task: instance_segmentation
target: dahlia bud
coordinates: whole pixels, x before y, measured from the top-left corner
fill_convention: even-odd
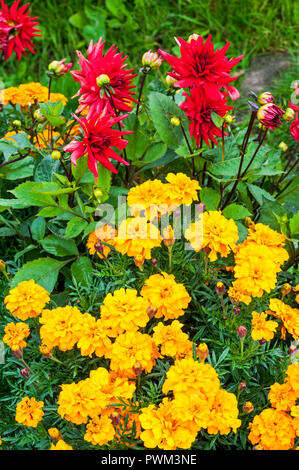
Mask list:
[[[269,129],[276,129],[282,122],[279,118],[286,112],[283,110],[278,106],[272,103],[267,103],[259,108],[257,115],[258,119],[263,126]]]
[[[278,148],[279,148],[284,152],[286,152],[288,149],[288,147],[286,143],[284,142],[280,142],[279,146],[278,144]]]
[[[102,197],[103,193],[101,189],[99,188],[95,188],[94,191],[94,196],[98,199]]]
[[[245,391],[247,387],[246,383],[245,382],[241,382],[238,387],[240,391]]]
[[[223,282],[219,281],[220,282],[217,282],[216,286],[215,290],[216,288],[216,293],[219,295],[224,295],[226,291],[226,290],[225,286]]]
[[[136,363],[133,367],[133,370],[136,376],[142,375],[141,374],[143,370],[143,368],[141,364],[140,363]]]
[[[25,379],[28,379],[30,375],[29,370],[26,368],[24,368],[20,370],[20,372],[21,376]]]
[[[111,419],[113,426],[117,426],[120,422],[121,418],[120,414],[116,412],[112,412],[109,417]]]
[[[225,123],[230,124],[235,121],[235,117],[228,113],[227,112],[223,118],[224,122],[227,122]]]
[[[19,120],[14,120],[12,123],[15,128],[20,129],[22,125],[21,121]]]
[[[54,150],[51,154],[51,158],[54,160],[59,160],[61,157],[61,152],[57,150]]]
[[[273,95],[269,92],[262,92],[258,97],[258,102],[262,105],[269,103],[274,103],[275,100],[274,99]]]
[[[177,80],[169,75],[167,75],[165,80],[166,84],[169,88],[173,88],[175,83],[177,82]]]
[[[144,54],[142,58],[142,65],[146,67],[149,67],[151,71],[152,70],[158,69],[161,65],[163,61],[162,57],[156,52],[153,52],[150,50],[145,53]]]
[[[194,33],[192,34],[188,37],[188,38],[187,42],[190,43],[191,43],[192,39],[193,40],[197,41],[200,36],[201,35],[199,35],[195,33]]]
[[[205,344],[207,343],[201,343],[196,349],[197,357],[201,360],[199,361],[204,362],[206,358],[207,358],[209,354],[209,350],[207,345]]]
[[[177,116],[173,116],[170,120],[170,121],[172,125],[177,127],[178,126],[179,126],[181,121],[180,120]]]
[[[157,308],[154,308],[156,307],[150,305],[147,309],[147,315],[148,315],[150,319],[154,317],[157,312]]]
[[[61,77],[67,73],[73,65],[72,63],[65,63],[66,59],[66,58],[59,61],[53,61],[49,64],[48,69],[49,73],[47,74],[57,78]]]
[[[96,79],[96,84],[100,87],[102,87],[104,85],[108,85],[110,83],[110,79],[108,75],[104,74],[99,75]]]
[[[246,415],[247,414],[251,413],[254,409],[254,408],[253,404],[249,401],[243,404],[243,411]]]
[[[295,116],[295,112],[293,108],[288,107],[285,112],[283,116],[283,119],[286,121],[291,121],[293,120]]]
[[[234,306],[233,309],[233,311],[236,316],[240,314],[240,310],[241,310],[239,306]]]
[[[17,359],[21,359],[23,356],[23,350],[20,346],[19,349],[16,350],[12,350],[12,355]]]
[[[238,335],[241,339],[245,337],[247,334],[247,330],[245,326],[240,325],[237,329],[237,333]]]
[[[46,117],[41,113],[40,109],[36,109],[33,114],[34,118],[36,121],[41,123],[45,121],[46,119]]]
[[[1,259],[0,260],[0,272],[4,272],[6,270],[6,266],[5,262]]]

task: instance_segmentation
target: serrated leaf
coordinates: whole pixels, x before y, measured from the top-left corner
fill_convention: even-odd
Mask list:
[[[77,283],[87,286],[90,286],[92,279],[92,264],[90,259],[86,257],[79,257],[71,266],[71,272],[73,279],[75,279]]]
[[[200,200],[205,204],[206,208],[206,210],[210,211],[211,210],[217,210],[219,202],[220,202],[220,194],[215,190],[211,188],[205,187],[200,192]]]
[[[59,271],[66,263],[66,261],[62,261],[56,260],[52,258],[47,257],[45,258],[39,258],[33,261],[28,262],[22,266],[11,281],[11,288],[16,287],[20,282],[25,281],[32,279],[38,284],[45,288],[48,292],[52,291],[56,283],[58,277]]]
[[[51,254],[55,256],[62,257],[67,256],[78,255],[79,253],[76,244],[73,240],[69,240],[59,237],[56,235],[50,235],[44,239],[40,242],[44,250]]]
[[[233,203],[233,204],[228,205],[223,211],[223,215],[227,218],[231,218],[235,220],[239,220],[252,215],[250,211],[248,209],[241,205]]]
[[[79,217],[73,217],[68,223],[66,228],[65,237],[68,238],[73,238],[80,234],[83,230],[87,227],[88,223],[87,221]]]
[[[46,223],[44,218],[42,217],[35,217],[35,218],[32,223],[30,228],[33,240],[40,240],[44,237],[46,228]]]

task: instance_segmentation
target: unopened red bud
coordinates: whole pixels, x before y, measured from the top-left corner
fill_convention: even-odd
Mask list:
[[[156,266],[158,262],[156,258],[152,258],[151,260],[151,264],[154,266]]]
[[[245,382],[241,382],[238,387],[240,391],[245,391],[247,387],[246,383]]]
[[[150,50],[145,53],[144,54],[142,58],[142,65],[151,69],[158,69],[161,65],[163,61],[163,59],[157,52],[153,52]]]
[[[260,341],[259,339],[259,344],[262,345],[266,343],[266,340],[265,339],[261,339]]]
[[[239,306],[234,306],[233,309],[233,311],[235,315],[239,315],[240,314],[240,310],[241,310]]]
[[[20,372],[21,376],[25,379],[28,379],[30,375],[29,370],[26,368],[24,368],[20,370]]]
[[[226,290],[224,283],[220,282],[217,282],[216,287],[216,293],[219,295],[225,295],[223,294],[227,291]]]
[[[114,412],[109,416],[112,422],[113,426],[117,426],[120,422],[121,418],[120,414],[116,412]]]
[[[154,317],[157,312],[157,308],[154,308],[156,307],[150,305],[147,309],[147,315],[148,315],[150,319]]]
[[[250,402],[245,402],[243,405],[243,411],[246,415],[247,414],[251,413],[254,409],[254,407],[252,403]]]
[[[20,359],[23,357],[23,350],[20,346],[19,349],[15,350],[12,350],[12,354],[15,358]]]
[[[136,375],[137,376],[141,375],[141,374],[143,370],[143,368],[141,364],[140,363],[136,363],[134,367],[133,366],[133,370]]]
[[[269,92],[262,92],[258,97],[258,102],[263,105],[269,103],[274,103],[274,99],[273,95]]]
[[[245,326],[240,325],[237,329],[237,333],[240,338],[244,338],[247,334],[247,330]]]

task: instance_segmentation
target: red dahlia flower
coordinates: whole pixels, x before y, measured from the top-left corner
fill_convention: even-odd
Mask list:
[[[79,101],[80,105],[78,113],[89,106],[87,118],[101,113],[105,106],[113,113],[116,109],[122,111],[131,111],[130,102],[138,101],[131,97],[136,93],[129,91],[135,87],[130,81],[138,74],[132,74],[133,69],[125,69],[127,56],[122,57],[122,53],[117,53],[117,48],[113,44],[105,54],[103,54],[103,49],[105,42],[100,38],[98,42],[93,45],[93,41],[91,41],[87,51],[87,59],[83,56],[81,52],[77,51],[79,59],[80,71],[72,71],[73,78],[80,83],[81,87],[75,96],[80,96]]]
[[[2,36],[7,35],[4,40],[0,38],[0,50],[4,55],[4,59],[7,60],[11,55],[14,50],[19,61],[22,54],[26,56],[25,48],[27,49],[35,55],[34,46],[31,40],[33,36],[41,36],[40,31],[34,27],[39,23],[35,21],[38,17],[29,17],[28,12],[24,13],[29,6],[29,2],[18,9],[20,0],[15,1],[10,8],[1,0],[0,21],[0,31],[2,32]]]
[[[290,127],[290,131],[291,135],[295,141],[299,142],[299,124],[298,113],[296,113],[296,115],[295,120],[291,122]]]
[[[88,153],[88,167],[97,179],[98,175],[97,162],[114,173],[118,172],[110,162],[109,159],[114,159],[126,165],[130,164],[113,151],[111,147],[115,147],[121,150],[125,148],[128,142],[122,139],[122,135],[131,133],[134,131],[121,131],[113,129],[111,127],[129,115],[128,114],[117,117],[113,117],[105,112],[99,116],[95,116],[90,119],[83,118],[79,119],[76,115],[72,115],[79,123],[83,131],[83,140],[74,140],[64,147],[64,150],[72,153],[71,158],[72,163],[76,166],[77,159]]]
[[[158,51],[162,56],[172,67],[173,71],[167,74],[177,80],[174,86],[183,88],[187,87],[198,86],[203,87],[209,99],[219,100],[221,97],[220,87],[226,89],[232,99],[237,99],[239,95],[238,89],[228,84],[238,78],[229,76],[231,69],[245,56],[242,55],[237,58],[229,60],[224,56],[230,44],[226,44],[222,49],[218,49],[214,52],[214,46],[209,35],[205,43],[202,37],[199,36],[191,39],[189,43],[181,38],[176,39],[180,47],[181,57],[178,58],[158,49]]]
[[[191,95],[184,92],[183,94],[187,100],[180,104],[180,108],[184,111],[189,120],[191,121],[189,126],[190,136],[195,138],[196,143],[199,148],[201,137],[207,145],[210,145],[209,139],[217,145],[218,144],[214,136],[221,137],[222,133],[220,129],[214,124],[211,116],[213,112],[222,117],[230,110],[234,107],[226,105],[227,99],[226,100],[227,94],[224,93],[218,100],[211,100],[207,94],[205,94],[202,88],[195,87],[191,89]]]

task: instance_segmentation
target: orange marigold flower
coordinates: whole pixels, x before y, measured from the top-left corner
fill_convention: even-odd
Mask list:
[[[164,356],[177,357],[192,356],[193,349],[193,345],[189,338],[187,334],[182,331],[183,324],[181,324],[178,320],[174,320],[171,324],[165,325],[161,322],[157,323],[159,324],[153,328],[153,339],[156,344],[160,346],[161,354]]]
[[[271,408],[267,408],[258,415],[254,417],[253,421],[249,424],[250,432],[248,438],[253,445],[258,444],[262,446],[264,450],[288,450],[293,448],[296,435],[296,431],[293,425],[293,420],[288,414],[283,411]]]
[[[97,320],[91,314],[86,313],[82,315],[80,322],[80,329],[78,333],[78,339],[77,346],[80,350],[82,356],[87,356],[92,357],[92,354],[94,353],[99,357],[105,356],[111,349],[111,342],[109,338],[106,333],[103,323],[101,319]]]
[[[50,310],[45,309],[42,314],[39,320],[42,325],[40,329],[40,336],[43,343],[51,350],[57,346],[60,350],[65,351],[72,349],[80,337],[81,329],[81,324],[83,316],[77,307],[66,306]]]
[[[166,194],[166,185],[161,181],[157,179],[153,180],[149,180],[137,186],[130,188],[127,198],[127,202],[132,216],[136,216],[141,215],[141,212],[147,212],[142,216],[146,215],[149,220],[153,220],[158,214],[158,212],[162,214],[169,212],[175,208],[170,206]]]
[[[97,229],[89,234],[88,240],[86,245],[88,249],[90,254],[92,255],[96,253],[101,258],[107,258],[111,250],[109,246],[102,244],[101,241],[110,245],[113,246],[114,240],[116,236],[117,232],[111,225],[105,224],[104,226]]]
[[[44,402],[42,401],[37,401],[34,397],[30,398],[25,396],[17,405],[16,410],[16,416],[15,418],[17,422],[26,426],[37,428],[37,424],[42,420],[44,413],[42,409]]]
[[[296,403],[297,396],[296,392],[292,388],[290,383],[287,379],[284,384],[275,383],[271,386],[268,394],[268,398],[273,408],[283,411],[290,411],[291,407],[295,405]]]
[[[3,342],[9,346],[13,351],[18,351],[16,350],[23,349],[27,345],[24,339],[30,335],[30,330],[28,325],[22,322],[15,323],[11,322],[5,326],[4,330],[5,334],[3,338]]]
[[[152,307],[157,310],[155,316],[158,318],[164,317],[165,320],[178,318],[184,314],[184,309],[186,309],[191,299],[184,285],[176,282],[174,275],[163,272],[160,274],[155,274],[151,276],[146,280],[141,292],[142,297],[145,298]]]
[[[50,450],[61,451],[73,450],[73,448],[62,440],[61,438],[56,444],[51,444]]]
[[[179,206],[183,204],[186,205],[190,205],[194,201],[198,201],[198,196],[197,192],[201,189],[197,180],[192,180],[184,173],[179,173],[175,174],[173,173],[168,173],[166,177],[167,184],[164,190],[169,198],[169,203]]]
[[[276,298],[271,298],[269,305],[269,313],[274,316],[282,320],[284,326],[289,333],[293,336],[295,340],[299,338],[299,308],[293,308],[280,300]]]
[[[222,389],[218,389],[211,408],[208,427],[207,428],[207,432],[210,434],[217,434],[218,432],[221,434],[229,434],[232,429],[235,434],[242,423],[240,419],[238,419],[239,410],[238,409],[238,403],[235,395],[226,391]]]
[[[252,326],[251,335],[254,341],[263,340],[263,339],[267,341],[273,339],[275,331],[278,326],[277,322],[271,320],[267,321],[267,313],[259,313],[254,311],[252,314],[252,318],[251,322]]]
[[[30,280],[19,283],[16,287],[11,290],[4,300],[7,310],[14,316],[24,321],[25,320],[36,317],[40,315],[45,306],[50,300],[49,293],[32,279]]]
[[[84,436],[85,440],[92,443],[94,445],[101,445],[105,444],[114,439],[115,433],[116,432],[111,420],[108,416],[99,416],[94,418],[87,424],[86,428],[86,432]]]

